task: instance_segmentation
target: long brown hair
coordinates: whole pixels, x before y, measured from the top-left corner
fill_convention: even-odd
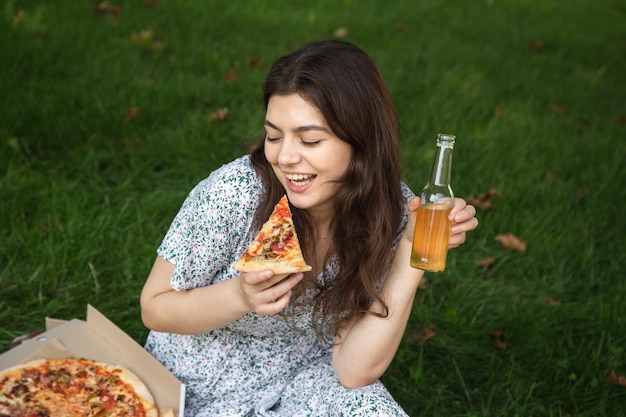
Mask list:
[[[281,57],[274,63],[263,84],[263,98],[266,109],[271,96],[297,93],[320,110],[326,122],[335,135],[353,147],[353,158],[343,177],[339,179],[340,187],[335,199],[336,216],[332,225],[333,243],[325,261],[337,254],[339,262],[339,272],[336,279],[325,279],[316,296],[313,315],[318,331],[325,329],[331,333],[323,336],[333,336],[339,328],[353,319],[365,315],[374,299],[380,301],[384,307],[380,316],[387,316],[387,306],[379,293],[379,289],[389,269],[394,241],[401,225],[404,203],[401,187],[401,169],[399,153],[399,121],[391,98],[381,73],[372,59],[361,49],[350,43],[334,40],[311,42],[290,53]],[[266,192],[255,216],[255,224],[259,225],[268,218],[274,205],[284,193],[284,189],[276,177],[264,154],[264,140],[252,153],[252,163],[264,183]],[[312,218],[303,210],[292,207],[294,220],[306,258],[315,255],[315,229]]]

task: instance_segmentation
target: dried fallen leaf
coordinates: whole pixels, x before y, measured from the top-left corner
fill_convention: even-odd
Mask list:
[[[105,1],[97,5],[94,9],[94,14],[97,15],[110,14],[118,20],[122,15],[122,9],[120,6],[111,4]]]
[[[16,27],[20,25],[20,24],[24,19],[26,15],[26,14],[23,9],[22,11],[21,8],[15,15],[12,20],[13,26]]]
[[[248,64],[250,68],[254,69],[259,68],[263,69],[267,67],[267,63],[262,60],[256,56],[254,55],[249,55],[248,58]]]
[[[502,117],[503,113],[503,111],[501,107],[499,106],[495,106],[494,109],[494,115],[497,119],[498,118]]]
[[[225,82],[235,81],[239,79],[239,76],[237,72],[233,69],[229,69],[228,73],[225,75],[224,80]]]
[[[135,106],[133,106],[128,109],[125,115],[124,119],[128,121],[131,121],[135,119],[139,116],[140,112],[140,111],[139,107]]]
[[[549,105],[549,109],[552,113],[557,114],[561,114],[565,113],[565,108],[564,106],[553,103],[550,103]]]
[[[492,206],[492,202],[497,195],[497,192],[494,188],[488,191],[480,194],[475,197],[471,196],[467,199],[468,204],[472,205],[476,208],[483,209],[490,209]]]
[[[485,268],[495,263],[496,259],[495,257],[488,257],[486,258],[485,258],[476,262],[475,264],[476,268]]]
[[[221,108],[212,113],[207,117],[211,121],[222,121],[228,118],[228,108]]]
[[[575,191],[575,193],[574,197],[577,202],[583,199],[584,195],[584,191],[581,187],[577,187]]]
[[[155,51],[163,49],[164,45],[162,41],[158,38],[154,36],[153,30],[149,28],[150,29],[144,29],[137,33],[133,32],[130,39],[132,43],[137,45],[148,50]]]
[[[507,349],[507,345],[506,336],[504,332],[500,331],[495,331],[491,333],[491,335],[492,339],[496,348],[500,350],[504,350]]]
[[[553,183],[556,178],[555,174],[551,171],[546,171],[541,175],[541,179],[546,182],[549,183]]]
[[[591,126],[591,120],[587,117],[582,117],[580,121],[580,125],[581,129],[586,130],[590,128]]]
[[[52,224],[42,224],[38,225],[36,229],[38,232],[45,233],[52,233],[56,232],[60,230],[60,222],[58,218],[55,218]]]
[[[394,29],[399,33],[403,33],[407,32],[408,28],[407,24],[406,24],[402,22],[398,22],[394,25]]]
[[[615,116],[615,121],[618,123],[622,124],[626,124],[626,114],[620,114]]]
[[[551,297],[548,297],[543,301],[547,304],[553,306],[560,306],[562,302]]]
[[[534,40],[530,42],[530,47],[534,50],[538,52],[543,51],[545,48],[545,44],[543,41],[539,40]]]
[[[625,388],[626,388],[626,376],[622,375],[617,375],[615,370],[613,369],[606,375],[606,379],[608,383],[619,386]]]
[[[349,34],[349,29],[345,27],[341,27],[337,29],[336,29],[334,33],[334,37],[339,38],[344,38],[348,36]]]
[[[494,240],[495,240],[501,243],[504,248],[509,249],[520,252],[525,252],[527,248],[527,243],[523,241],[519,238],[511,233],[505,233],[507,234],[502,234],[494,236]]]
[[[436,328],[434,324],[431,324],[431,325],[422,329],[421,335],[421,339],[422,343],[426,346],[428,345],[428,341],[436,336]]]

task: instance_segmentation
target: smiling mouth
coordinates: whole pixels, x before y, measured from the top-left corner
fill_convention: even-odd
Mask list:
[[[310,183],[316,176],[311,174],[306,175],[302,174],[285,174],[286,177],[288,181],[289,181],[294,185],[299,187],[304,186]]]

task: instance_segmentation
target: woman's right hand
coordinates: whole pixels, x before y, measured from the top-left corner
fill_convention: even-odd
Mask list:
[[[283,310],[289,302],[292,294],[292,290],[303,278],[303,273],[285,274],[275,275],[272,270],[267,269],[259,272],[244,272],[239,276],[240,290],[240,294],[243,300],[251,310],[261,315],[271,315],[276,314]]]

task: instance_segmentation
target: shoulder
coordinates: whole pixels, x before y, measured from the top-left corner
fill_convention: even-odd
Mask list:
[[[225,164],[213,171],[207,178],[203,180],[195,187],[194,192],[224,193],[246,191],[244,190],[256,191],[262,186],[261,181],[251,164],[249,155],[246,155]]]
[[[250,161],[250,157],[247,155],[221,166],[214,171],[206,178],[198,183],[189,194],[186,204],[203,205],[208,204],[215,208],[222,207],[237,211],[238,208],[249,208],[258,202],[263,189],[263,185],[260,178],[252,166]]]
[[[409,215],[408,208],[406,204],[417,195],[410,189],[410,187],[406,183],[402,182],[401,186],[403,197],[405,204],[403,205],[401,226],[398,232],[397,240],[400,238],[405,229],[409,219]]]
[[[402,182],[401,185],[402,192],[405,200],[407,202],[416,196],[416,195],[410,188],[406,183]]]

